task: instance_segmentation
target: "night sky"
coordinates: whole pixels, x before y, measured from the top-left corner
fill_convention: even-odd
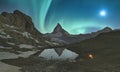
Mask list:
[[[34,23],[36,28],[41,32],[44,33],[52,32],[54,28],[57,24],[59,22],[65,30],[72,34],[78,34],[83,33],[83,34],[91,32],[94,32],[98,30],[102,29],[107,26],[107,27],[111,27],[112,29],[116,29],[120,28],[120,0],[0,0],[0,12],[6,11],[8,12],[12,12],[15,10],[19,10],[32,17]]]

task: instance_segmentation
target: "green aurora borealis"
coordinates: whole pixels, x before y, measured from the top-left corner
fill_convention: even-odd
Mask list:
[[[0,0],[0,12],[6,11],[8,12],[12,12],[15,10],[19,10],[32,17],[34,23],[36,28],[41,32],[43,33],[47,33],[52,32],[52,31],[57,24],[59,22],[65,30],[72,34],[76,34],[92,32],[99,30],[107,26],[113,28],[113,29],[120,28],[120,1],[118,0]],[[100,16],[99,12],[102,10],[105,10],[106,12],[106,16]]]

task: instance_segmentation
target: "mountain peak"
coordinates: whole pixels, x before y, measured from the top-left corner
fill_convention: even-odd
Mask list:
[[[61,31],[62,30],[62,26],[58,23],[54,30],[56,32]]]
[[[98,31],[97,33],[100,33],[109,32],[113,30],[109,27],[107,27],[103,28],[103,29]]]
[[[58,24],[57,22],[57,26],[55,27],[62,27],[59,22]]]
[[[109,27],[106,27],[102,30],[111,31],[113,30]]]
[[[60,32],[65,31],[65,29],[64,31],[62,27],[59,22],[58,24],[57,22],[57,25],[54,29],[53,33],[57,33]]]
[[[15,9],[14,14],[23,13],[21,11],[17,10],[16,11]]]

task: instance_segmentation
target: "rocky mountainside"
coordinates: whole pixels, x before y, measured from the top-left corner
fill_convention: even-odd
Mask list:
[[[23,13],[17,10],[12,13],[10,13],[4,12],[0,14],[0,49],[1,51],[5,51],[5,49],[10,49],[8,50],[14,51],[18,50],[18,51],[22,49],[23,50],[35,48],[39,48],[44,46],[47,45],[46,41],[45,39],[39,31],[35,28],[31,18]]]
[[[103,29],[96,32],[91,33],[87,34],[71,35],[72,34],[70,34],[62,28],[62,26],[58,23],[53,32],[51,33],[45,34],[44,36],[49,39],[53,42],[56,42],[60,44],[68,44],[76,42],[78,42],[88,39],[93,38],[101,33],[109,32],[113,30],[112,29],[108,27],[106,27]]]
[[[119,45],[120,41],[120,30],[115,30],[113,31],[105,33],[102,33],[93,38],[89,39],[76,43],[71,44],[64,46],[66,48],[70,50],[75,52],[80,55],[90,54],[91,53],[95,55],[96,57],[99,56],[104,57],[104,59],[107,55],[108,57],[113,55],[113,57],[114,57],[118,58],[120,55],[119,50],[120,52],[120,43]],[[111,56],[111,61],[112,59],[112,58]]]

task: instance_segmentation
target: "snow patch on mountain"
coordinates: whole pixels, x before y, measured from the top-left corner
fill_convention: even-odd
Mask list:
[[[6,34],[3,29],[0,29],[0,37],[3,38],[7,39],[8,38],[13,38],[11,36]]]
[[[22,34],[21,32],[14,29],[15,30],[11,30],[17,33]]]
[[[17,29],[19,28],[12,25],[6,24],[3,25],[12,29]]]
[[[24,58],[28,57],[33,54],[37,52],[35,51],[29,51],[25,52],[20,52],[20,54],[16,54],[8,52],[0,52],[0,60],[7,59],[14,59],[20,57],[24,57]]]
[[[24,58],[28,57],[33,54],[37,52],[35,51],[28,51],[26,52],[20,52],[22,53],[17,56],[21,57],[25,57]]]
[[[25,37],[29,39],[31,39],[35,41],[36,43],[40,43],[39,42],[37,39],[33,38],[29,32],[21,32],[16,30],[12,30],[15,32],[21,34]]]
[[[30,49],[34,48],[34,46],[25,44],[21,44],[20,43],[19,48],[26,48]]]
[[[7,44],[11,45],[15,45],[15,43],[7,42]]]
[[[14,59],[19,57],[16,55],[16,54],[8,52],[0,52],[0,60],[5,59]]]
[[[5,34],[4,29],[0,29],[0,33],[4,35],[6,35],[6,32]]]
[[[7,36],[3,35],[0,35],[1,38],[6,38],[4,39],[13,38],[9,35],[5,35]]]
[[[30,38],[31,37],[30,33],[26,32],[24,32],[21,34],[25,37]]]

